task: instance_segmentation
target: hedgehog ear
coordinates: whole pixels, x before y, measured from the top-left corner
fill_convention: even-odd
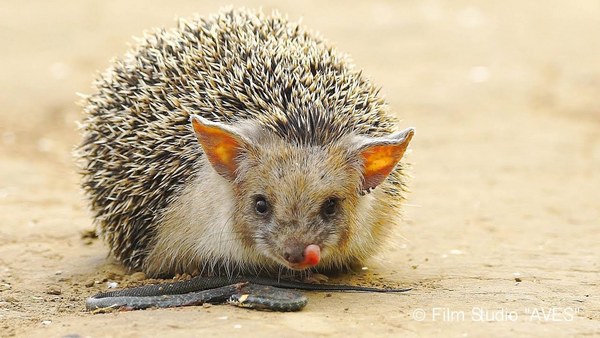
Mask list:
[[[362,164],[363,181],[362,190],[368,190],[374,188],[383,182],[396,166],[403,156],[414,134],[414,128],[408,128],[402,131],[392,134],[388,136],[376,138],[361,138],[358,142],[357,155]]]
[[[213,168],[222,176],[231,181],[235,180],[238,167],[238,162],[239,158],[246,149],[249,141],[234,128],[225,124],[217,122],[213,122],[197,115],[191,115],[192,126],[196,136],[206,155]]]

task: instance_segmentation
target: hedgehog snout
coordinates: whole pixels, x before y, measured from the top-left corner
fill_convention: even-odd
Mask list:
[[[292,239],[287,241],[283,244],[282,257],[286,262],[287,266],[293,269],[300,270],[316,266],[319,262],[321,257],[321,249],[319,245],[313,244],[305,244],[304,242]]]

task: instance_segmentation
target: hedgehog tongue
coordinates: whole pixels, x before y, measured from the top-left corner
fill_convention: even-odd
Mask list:
[[[312,267],[316,266],[319,262],[320,258],[320,248],[318,245],[312,244],[307,246],[304,250],[304,261],[299,264]]]

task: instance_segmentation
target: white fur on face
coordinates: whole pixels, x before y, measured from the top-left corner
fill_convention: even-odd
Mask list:
[[[162,273],[185,272],[211,270],[218,264],[225,268],[236,269],[242,268],[247,263],[256,259],[243,248],[239,235],[234,232],[232,216],[235,208],[234,197],[230,182],[221,176],[206,162],[199,172],[194,182],[189,183],[179,197],[170,204],[161,225],[157,227],[156,243],[147,260],[146,267],[152,274]]]

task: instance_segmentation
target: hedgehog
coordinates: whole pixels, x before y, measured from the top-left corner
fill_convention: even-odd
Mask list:
[[[414,133],[413,127],[398,131],[398,124],[375,85],[355,68],[347,56],[337,51],[318,35],[276,13],[268,15],[247,9],[226,9],[212,16],[178,20],[177,28],[148,31],[122,58],[114,60],[109,68],[98,76],[91,94],[84,98],[83,141],[76,151],[81,167],[82,187],[88,199],[98,233],[106,241],[112,254],[128,269],[140,270],[153,277],[181,274],[219,274],[342,271],[362,263],[380,250],[393,231],[406,190],[402,158]]]

